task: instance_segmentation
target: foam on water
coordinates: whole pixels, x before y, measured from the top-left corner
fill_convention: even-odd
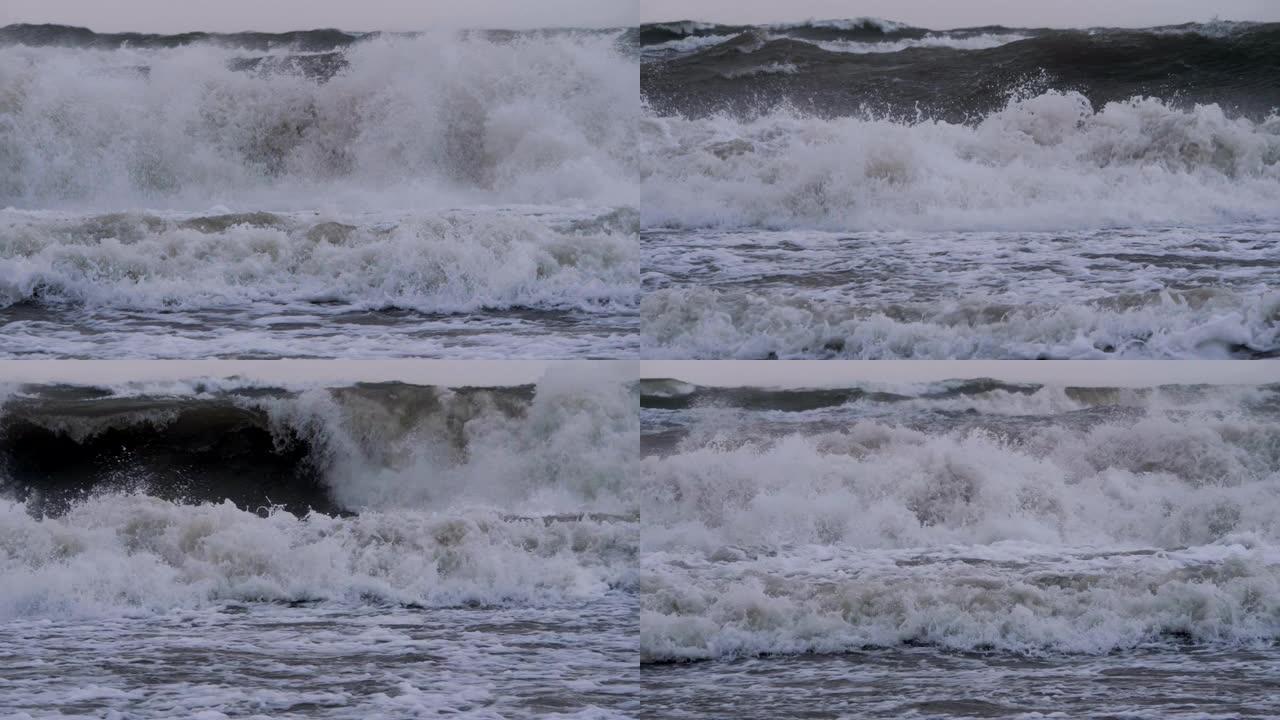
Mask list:
[[[453,388],[384,384],[280,385],[226,378],[89,387],[58,385],[6,386],[0,420],[0,489],[6,497],[0,506],[0,684],[6,711],[17,717],[314,717],[426,716],[602,719],[634,717],[637,696],[635,566],[639,532],[637,507],[627,481],[636,453],[635,393],[612,367],[553,368],[535,387]],[[345,512],[292,511],[225,500],[291,459],[295,462],[265,492],[308,486],[306,474],[319,474],[322,493]],[[94,480],[92,491],[61,508],[48,502],[60,483]],[[17,444],[20,433],[43,441]]]
[[[325,76],[311,77],[284,62],[278,71],[269,63],[254,70],[235,69],[246,51],[213,43],[144,50],[9,46],[0,49],[0,206],[116,209],[130,207],[204,208],[214,203],[249,209],[310,210],[321,196],[327,204],[348,209],[445,207],[468,203],[553,203],[634,204],[633,131],[638,104],[635,63],[622,52],[615,37],[595,33],[537,34],[497,40],[483,34],[442,33],[369,38],[337,51]]]
[[[1148,224],[1184,224],[1277,218],[1276,194],[1280,191],[1280,119],[1273,116],[1261,121],[1228,117],[1217,105],[1180,110],[1157,99],[1134,99],[1095,108],[1079,93],[1053,91],[1009,101],[1006,107],[969,126],[930,120],[911,123],[853,117],[823,119],[781,109],[750,120],[723,115],[700,119],[645,114],[640,129],[641,182],[645,227],[727,227],[956,230],[1050,230]]]
[[[641,649],[647,662],[775,653],[835,652],[918,643],[962,650],[991,649],[1029,653],[1099,653],[1180,639],[1233,646],[1272,643],[1280,634],[1280,608],[1271,600],[1280,588],[1280,526],[1276,521],[1280,437],[1275,429],[1274,388],[1149,394],[999,388],[970,395],[894,400],[891,412],[868,411],[860,399],[843,408],[810,411],[787,426],[766,410],[689,409],[661,421],[692,428],[675,448],[642,463],[643,504]]]
[[[1010,33],[981,33],[956,36],[932,33],[923,37],[879,42],[863,42],[844,40],[812,41],[816,45],[827,51],[859,54],[864,53],[890,53],[918,47],[923,48],[950,48],[960,50],[979,50],[993,48],[1028,38],[1029,36]]]
[[[0,314],[10,320],[0,354],[12,356],[291,356],[472,354],[618,356],[632,344],[638,303],[637,213],[633,210],[514,207],[407,213],[210,213],[130,212],[88,216],[44,211],[0,210]],[[169,326],[162,342],[148,336],[147,325]]]
[[[647,231],[644,235],[646,291],[642,305],[642,353],[648,357],[764,358],[1117,358],[1258,358],[1280,353],[1280,300],[1272,280],[1280,263],[1274,222],[1206,227],[1113,229],[1100,231],[996,232]]]
[[[635,59],[618,32],[442,32],[357,36],[328,31],[272,36],[113,37],[74,28],[12,26],[0,46],[0,209],[0,278],[0,319],[7,327],[0,357],[614,357],[634,355],[637,314],[634,132],[639,107]]]
[[[634,243],[635,212],[628,210],[599,214],[512,209],[507,211],[462,211],[363,216],[251,213],[200,216],[166,214],[126,213],[87,217],[0,210],[0,301],[7,305],[28,302],[139,310],[185,310],[264,306],[275,312],[295,310],[321,314],[392,307],[431,313],[453,313],[521,306],[591,312],[635,303],[637,262]]]
[[[642,307],[643,323],[642,354],[652,358],[856,358],[860,359],[941,358],[1064,359],[1147,358],[1215,359],[1269,357],[1280,351],[1280,296],[1266,289],[1246,293],[1208,292],[1203,297],[1174,292],[1157,292],[1129,308],[1083,305],[1020,307],[976,298],[902,312],[852,307],[838,300],[810,299],[801,294],[765,290],[741,292],[702,288],[659,290],[647,295]]]
[[[231,396],[225,383],[193,386],[173,397],[125,390],[58,402],[14,388],[6,404],[5,433],[32,426],[66,439],[66,455],[108,436],[127,446],[117,467],[95,450],[75,479],[96,468],[98,484],[84,500],[73,501],[63,514],[45,516],[46,478],[18,474],[17,467],[32,467],[30,457],[6,470],[5,491],[28,495],[26,504],[7,500],[0,509],[0,562],[9,581],[0,593],[0,614],[6,617],[96,614],[192,607],[231,601],[308,601],[409,603],[423,605],[530,603],[593,599],[632,582],[638,511],[626,476],[635,453],[636,420],[633,393],[607,372],[548,374],[530,398],[487,391],[463,392],[395,385],[289,391],[244,388]],[[235,427],[256,421],[275,438],[276,449],[254,463],[255,473],[300,447],[306,452],[296,471],[314,470],[331,504],[359,515],[294,514],[217,500],[242,491],[237,483],[193,464],[201,446],[218,442],[199,433],[226,433],[224,419],[239,407],[248,411]],[[155,462],[176,462],[171,472],[155,473]],[[134,429],[145,429],[148,440],[131,439]],[[170,442],[157,456],[148,449]],[[24,452],[5,443],[5,453]]]
[[[634,643],[634,600],[620,593],[599,599],[537,607],[407,608],[371,605],[234,603],[223,607],[131,616],[12,619],[0,626],[0,639],[20,652],[5,658],[3,685],[7,709],[15,718],[112,716],[118,714],[141,718],[193,717],[214,720],[230,717],[298,717],[355,718],[447,715],[464,718],[577,718],[584,720],[633,717],[637,685]]]
[[[931,34],[922,37],[874,41],[805,39],[804,41],[830,52],[856,54],[879,53],[894,53],[913,48],[948,48],[958,50],[979,50],[997,47],[1028,38],[1026,36],[1003,33],[981,33],[955,36]],[[649,61],[666,60],[687,55],[733,40],[741,36],[732,34],[728,35],[695,35],[643,46],[642,57]],[[789,66],[788,74],[798,74],[804,66],[804,62],[792,63],[771,62],[766,65],[776,67]],[[753,74],[740,70],[725,70],[718,74],[725,79],[749,78]],[[769,40],[784,38],[788,36],[765,34],[765,38]]]
[[[117,614],[121,611],[160,611],[234,601],[324,601],[354,603],[376,602],[444,606],[467,604],[537,604],[555,600],[596,598],[628,581],[630,572],[624,565],[634,543],[635,524],[598,521],[544,523],[540,518],[513,520],[481,511],[435,515],[412,511],[368,512],[348,519],[317,515],[301,518],[280,511],[264,518],[228,504],[187,506],[140,496],[114,496],[88,500],[61,518],[34,519],[19,505],[7,502],[0,510],[0,546],[4,547],[6,586],[0,605],[4,617]]]

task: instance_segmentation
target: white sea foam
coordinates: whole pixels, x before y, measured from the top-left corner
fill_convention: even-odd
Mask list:
[[[983,33],[968,35],[956,35],[932,33],[923,37],[876,41],[798,39],[829,51],[856,54],[879,53],[893,53],[912,48],[950,48],[960,50],[984,50],[1026,39],[1031,36],[1008,33]],[[722,43],[739,36],[734,34],[719,35],[692,35],[661,43],[643,46],[642,50],[645,57],[666,59],[675,56],[690,54]],[[774,31],[766,35],[771,39],[787,38],[792,36]]]
[[[503,412],[501,397],[437,389],[429,396],[405,386],[391,393],[373,388],[306,388],[287,396],[254,394],[220,395],[239,386],[233,382],[171,386],[171,397],[151,395],[155,407],[129,412],[25,415],[31,421],[79,441],[124,425],[150,424],[159,437],[177,417],[173,405],[199,396],[263,410],[282,448],[303,440],[330,496],[342,507],[361,511],[356,517],[333,517],[317,513],[301,518],[278,510],[265,517],[225,503],[179,504],[140,494],[102,494],[74,504],[64,516],[37,519],[24,504],[0,503],[0,574],[9,579],[0,590],[0,616],[68,616],[205,606],[232,601],[321,600],[355,604],[370,601],[435,605],[566,602],[594,599],[633,582],[638,512],[628,477],[636,451],[637,420],[633,392],[608,371],[589,372],[576,368],[550,371],[524,410]],[[89,403],[139,395],[126,389]],[[24,394],[10,387],[10,403]]]
[[[354,603],[374,601],[431,605],[538,603],[597,597],[628,579],[635,524],[585,521],[544,524],[543,520],[507,520],[490,511],[438,514],[407,511],[371,512],[347,519],[316,515],[301,519],[283,512],[263,517],[226,505],[184,506],[141,496],[110,496],[86,501],[61,518],[37,520],[13,502],[0,505],[0,558],[7,581],[0,593],[0,614],[5,617],[113,614],[134,610],[158,611],[233,601],[328,600]]]
[[[722,77],[732,79],[765,75],[792,75],[798,73],[800,68],[795,63],[786,63],[772,62],[764,65],[721,72]]]
[[[950,48],[960,50],[980,50],[989,49],[1026,39],[1031,36],[1008,33],[982,33],[978,34],[957,36],[943,34],[930,34],[923,37],[874,42],[843,40],[803,40],[829,51],[855,54],[878,53],[891,53],[913,48]]]
[[[490,356],[503,357],[616,357],[634,353],[638,287],[637,212],[629,210],[523,207],[393,213],[212,213],[135,212],[85,216],[46,211],[0,210],[0,313],[7,310],[9,322],[0,355],[104,357]],[[157,337],[156,322],[169,328]]]
[[[1128,394],[1114,399],[1119,412],[1048,387],[1028,395],[1000,390],[969,396],[888,403],[897,413],[857,415],[856,401],[842,431],[830,430],[839,410],[812,412],[828,422],[777,436],[760,435],[752,421],[774,421],[772,411],[737,411],[737,421],[727,421],[724,409],[689,410],[681,421],[694,429],[669,455],[644,458],[641,469],[643,496],[641,649],[645,660],[660,661],[768,653],[837,652],[915,641],[955,649],[995,648],[1023,652],[1104,652],[1177,637],[1226,645],[1272,642],[1280,633],[1275,595],[1280,586],[1280,494],[1280,439],[1267,400],[1255,390],[1210,390],[1188,395]]]
[[[234,71],[228,65],[248,52],[205,44],[163,50],[0,47],[0,207],[205,207],[210,203],[270,209],[312,209],[317,201],[349,209],[437,207],[469,203],[557,203],[634,204],[633,138],[638,101],[635,62],[620,51],[616,37],[588,34],[542,35],[503,40],[444,32],[363,40],[342,51],[347,66],[325,81],[282,72]]]
[[[678,563],[653,555],[646,561],[643,588],[649,600],[641,615],[642,660],[662,661],[776,653],[837,652],[918,642],[959,650],[992,649],[1023,652],[1102,653],[1157,641],[1172,633],[1197,641],[1232,645],[1269,644],[1280,631],[1274,617],[1280,609],[1274,599],[1280,586],[1276,552],[1230,543],[1196,550],[1141,553],[994,546],[1000,557],[988,559],[961,551],[923,555],[883,553],[791,552],[786,557],[753,559],[722,558],[681,569]]]
[[[1016,100],[971,126],[929,120],[906,124],[887,120],[854,118],[818,119],[781,109],[750,121],[721,116],[695,120],[646,114],[641,121],[639,152],[645,226],[802,227],[837,229],[1056,229],[1148,224],[1188,224],[1276,218],[1280,188],[1280,117],[1257,122],[1228,116],[1217,105],[1180,110],[1154,99],[1136,99],[1094,108],[1078,93],[1054,91]]]
[[[1227,359],[1243,351],[1265,353],[1280,349],[1280,295],[1263,288],[1243,292],[1221,291],[1190,295],[1162,291],[1128,307],[1110,307],[1105,304],[1011,305],[977,296],[899,311],[853,306],[836,298],[828,300],[775,290],[737,291],[702,288],[660,289],[646,295],[642,305],[642,355],[653,358],[793,358],[836,357],[870,359],[910,358],[1097,359],[1120,357]]]
[[[726,35],[691,35],[662,43],[643,46],[643,52],[646,56],[659,57],[692,53],[705,48],[719,44],[738,36],[731,34]]]
[[[847,31],[874,29],[886,33],[891,33],[911,28],[911,26],[899,22],[872,17],[857,17],[853,18],[819,20],[815,19],[790,23],[780,23],[767,26],[776,29],[785,30],[809,27],[816,28],[823,28]]]
[[[85,217],[11,210],[0,211],[0,305],[33,300],[121,310],[207,310],[237,308],[247,312],[325,314],[391,307],[441,313],[521,306],[599,312],[636,303],[638,266],[635,211],[579,213],[532,208],[353,215],[312,213],[216,215],[130,213]]]

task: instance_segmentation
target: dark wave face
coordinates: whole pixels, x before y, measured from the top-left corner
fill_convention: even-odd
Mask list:
[[[470,451],[470,422],[522,418],[533,400],[534,387],[448,389],[383,382],[304,392],[279,388],[242,387],[225,390],[197,387],[185,394],[149,393],[120,395],[108,389],[72,386],[36,386],[23,389],[0,412],[0,495],[26,503],[33,512],[60,515],[78,501],[104,493],[137,493],[188,504],[231,502],[252,512],[281,508],[302,516],[311,511],[333,515],[357,509],[334,490],[343,476],[391,472],[410,463],[404,443],[437,446],[444,464],[464,462]]]
[[[143,49],[161,49],[203,44],[254,51],[289,50],[312,53],[330,52],[340,50],[358,42],[384,37],[411,38],[421,36],[420,32],[348,32],[330,28],[281,32],[276,33],[251,31],[230,33],[205,32],[201,31],[170,34],[128,32],[116,33],[97,33],[88,28],[55,24],[15,23],[0,28],[0,45],[23,45],[31,47],[60,47],[107,50],[126,48]],[[499,30],[463,30],[459,35],[495,42],[511,41],[526,37],[549,37],[573,35],[615,35],[620,29],[544,28],[521,31]],[[627,43],[635,43],[634,32],[627,37]]]
[[[880,403],[914,400],[942,400],[1001,391],[1016,394],[1032,394],[1041,389],[1040,385],[1010,383],[987,378],[938,383],[914,395],[852,387],[841,388],[783,389],[752,387],[718,387],[693,385],[670,379],[654,379],[641,381],[641,408],[684,409],[696,407],[723,407],[750,410],[796,412],[838,407],[861,401]]]
[[[128,32],[120,33],[97,33],[87,28],[54,24],[13,24],[0,28],[0,44],[20,44],[35,47],[50,46],[99,49],[116,49],[127,46],[137,48],[172,48],[201,43],[217,44],[222,46],[261,51],[284,48],[307,52],[329,51],[347,46],[361,38],[364,33],[349,33],[334,29],[322,29],[276,33],[256,32],[223,33],[193,32],[174,34],[159,34]]]
[[[1035,445],[1049,427],[1079,431],[1100,423],[1130,422],[1157,407],[1179,413],[1191,410],[1217,412],[1224,408],[1249,415],[1261,426],[1280,420],[1280,385],[1259,386],[1237,394],[1216,386],[1174,385],[1146,388],[1051,386],[977,378],[901,386],[870,385],[826,388],[719,387],[697,385],[672,379],[641,380],[641,451],[646,455],[665,456],[713,437],[725,447],[736,447],[747,440],[771,442],[802,430],[807,433],[843,433],[859,423],[882,423],[926,433],[993,433],[1014,446]],[[1238,440],[1266,458],[1263,463],[1280,458],[1280,446],[1272,445],[1277,436],[1269,430],[1260,438],[1247,433]]]
[[[347,32],[335,29],[301,30],[275,33],[250,31],[231,33],[197,32],[162,34],[129,32],[117,33],[97,33],[87,28],[54,24],[18,24],[0,27],[0,46],[23,46],[33,48],[63,48],[93,50],[160,50],[202,45],[267,55],[248,55],[232,59],[226,64],[229,70],[261,74],[294,75],[320,81],[329,80],[349,66],[345,51],[354,45],[382,39],[412,39],[421,37],[424,33],[408,32]],[[617,29],[551,29],[520,31],[494,30],[465,30],[458,33],[459,38],[497,44],[515,42],[525,39],[582,36],[619,36],[615,50],[621,54],[633,55],[635,51],[635,33],[620,33]],[[145,76],[151,72],[151,66],[140,65],[132,69]]]
[[[1050,89],[1080,92],[1096,106],[1137,96],[1151,96],[1185,105],[1216,103],[1232,113],[1261,118],[1280,105],[1280,24],[1222,23],[1130,30],[1119,29],[1057,30],[991,27],[936,31],[867,20],[779,26],[752,27],[673,23],[642,26],[639,36],[645,60],[640,87],[654,112],[698,117],[726,111],[749,116],[784,106],[822,117],[868,114],[898,118],[924,117],[952,122],[972,121],[1005,106],[1011,95]]]
[[[859,18],[842,21],[808,22],[759,26],[778,35],[808,40],[866,42],[920,39],[929,35],[931,31],[873,18]],[[677,22],[642,24],[638,32],[638,41],[649,55],[669,54],[678,55],[685,48],[703,41],[712,44],[717,40],[755,30],[756,26],[677,21]],[[978,30],[993,30],[999,28],[979,28]],[[953,32],[962,33],[971,31],[960,30]]]

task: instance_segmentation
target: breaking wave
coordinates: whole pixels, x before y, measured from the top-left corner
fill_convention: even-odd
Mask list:
[[[649,227],[736,227],[862,229],[997,229],[1028,230],[1163,224],[1200,224],[1277,218],[1276,193],[1280,191],[1280,117],[1234,118],[1214,104],[1183,109],[1156,98],[1135,98],[1096,105],[1079,92],[1053,90],[1012,99],[973,125],[925,119],[906,122],[860,117],[819,118],[793,107],[748,119],[723,114],[699,118],[648,113],[641,120],[640,149],[644,224]]]
[[[535,386],[503,388],[445,388],[390,383],[285,389],[232,379],[116,387],[36,386],[10,388],[0,418],[0,568],[9,580],[0,594],[0,614],[109,613],[131,608],[162,609],[228,601],[337,601],[439,605],[544,602],[597,596],[633,582],[638,511],[628,478],[636,451],[635,393],[607,372],[553,371]]]
[[[638,304],[638,214],[632,209],[570,214],[458,211],[369,216],[286,213],[160,214],[135,212],[71,217],[44,212],[0,211],[0,308],[23,304],[156,311],[255,308],[323,315],[358,310],[402,309],[425,313],[460,313],[518,307],[595,313],[631,310]]]
[[[743,291],[702,288],[656,290],[646,294],[642,303],[642,346],[646,357],[766,359],[834,358],[859,359],[952,358],[1056,359],[1153,358],[1261,359],[1280,356],[1280,296],[1263,286],[1252,289],[1211,289],[1112,296],[1071,305],[1011,304],[1005,301],[976,298],[944,303],[854,307],[846,302],[792,296],[768,290]]]
[[[183,36],[97,35],[77,28],[12,26],[0,30],[0,204],[26,208],[208,207],[214,205],[282,210],[315,208],[317,196],[330,205],[366,209],[521,203],[634,205],[634,122],[638,109],[635,62],[618,32],[438,33],[357,37],[336,31],[215,36],[197,33]]]
[[[1280,607],[1273,600],[1280,585],[1280,526],[1276,521],[1280,437],[1276,387],[1068,388],[967,380],[926,386],[801,391],[704,388],[664,380],[644,386],[646,428],[683,429],[674,441],[642,461],[643,506],[641,651],[646,663],[776,653],[835,652],[915,643],[953,649],[1096,653],[1154,643],[1273,643],[1280,635]]]

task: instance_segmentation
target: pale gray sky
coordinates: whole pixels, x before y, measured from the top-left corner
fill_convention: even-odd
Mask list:
[[[131,382],[146,383],[211,378],[239,377],[264,383],[329,385],[368,382],[397,381],[415,384],[449,386],[504,386],[534,383],[551,371],[561,376],[581,377],[585,383],[592,378],[608,378],[620,382],[633,381],[638,375],[638,363],[626,361],[382,360],[361,361],[351,360],[203,360],[187,361],[179,360],[25,361],[0,361],[0,383],[118,384]]]
[[[1280,21],[1280,0],[786,0],[640,0],[641,22],[688,19],[730,23],[762,23],[834,18],[875,17],[936,29],[997,24],[1026,27],[1151,26],[1214,19]]]
[[[212,3],[181,0],[1,0],[0,25],[16,22],[58,23],[85,26],[100,31],[176,32],[190,30],[234,31],[248,29],[270,31],[334,27],[350,30],[404,30],[464,27],[625,26],[641,21],[692,19],[737,23],[756,23],[867,16],[880,17],[935,28],[997,24],[1016,26],[1142,26],[1222,19],[1280,21],[1280,0],[979,0],[696,0],[419,0],[266,0],[221,0]]]
[[[1005,381],[1101,387],[1138,387],[1165,384],[1266,384],[1280,382],[1280,362],[1266,361],[1018,361],[814,361],[640,361],[640,371],[643,378],[674,378],[697,384],[716,386],[831,387],[860,382],[902,382],[907,383],[988,377]]]
[[[520,29],[535,27],[616,27],[636,24],[638,0],[417,0],[219,0],[201,3],[190,0],[0,0],[0,26],[17,22],[66,24],[86,27],[101,32],[135,31],[169,33],[197,30],[227,32],[244,30],[279,31],[335,27],[346,30],[416,30],[465,27]]]
[[[1165,384],[1264,384],[1280,382],[1280,361],[926,361],[590,361],[314,360],[80,361],[9,361],[0,361],[0,383],[92,383],[153,382],[236,376],[263,382],[328,384],[361,381],[396,381],[435,385],[510,385],[536,382],[550,371],[562,377],[609,378],[622,382],[638,378],[675,378],[703,385],[801,387],[825,387],[860,382],[918,382],[985,377],[1008,381],[1091,386],[1143,386]]]

